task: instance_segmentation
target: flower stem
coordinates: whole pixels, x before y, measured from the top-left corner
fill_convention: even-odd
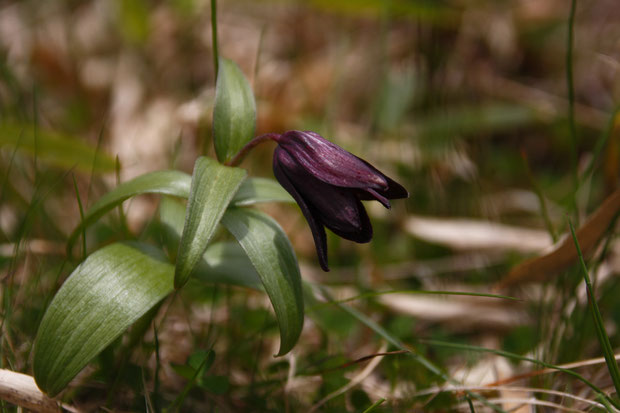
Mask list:
[[[211,0],[211,17],[212,39],[212,44],[214,65],[215,77],[217,78],[219,66],[218,38],[217,33],[217,3],[216,5],[217,0]]]
[[[278,141],[281,135],[274,133],[267,133],[254,138],[245,145],[233,158],[223,164],[229,166],[238,166],[245,157],[249,151],[259,144],[269,140]]]
[[[568,114],[569,134],[571,146],[571,161],[573,184],[572,204],[577,222],[579,217],[578,210],[577,193],[579,181],[578,166],[578,147],[575,117],[575,97],[573,73],[573,57],[574,35],[574,28],[576,8],[576,0],[571,0],[569,16],[568,20],[566,62],[566,78],[568,94]]]

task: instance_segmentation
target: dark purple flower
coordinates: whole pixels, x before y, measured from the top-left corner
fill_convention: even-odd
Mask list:
[[[325,226],[342,238],[361,243],[369,242],[372,237],[372,226],[361,200],[377,200],[390,209],[389,199],[408,198],[407,190],[365,161],[357,157],[313,132],[289,131],[275,138],[278,144],[274,152],[273,163],[274,174],[278,181],[292,196],[300,207],[311,228],[320,264],[324,271],[328,271]]]

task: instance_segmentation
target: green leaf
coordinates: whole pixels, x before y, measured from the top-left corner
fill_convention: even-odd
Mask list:
[[[205,389],[214,394],[220,395],[224,394],[229,390],[230,386],[230,382],[227,376],[218,375],[216,376],[206,376],[199,381],[199,386]]]
[[[174,170],[158,171],[142,175],[119,185],[103,196],[94,204],[87,211],[82,222],[70,235],[67,244],[67,250],[71,251],[76,240],[84,228],[92,224],[103,215],[131,197],[143,194],[151,193],[171,195],[188,199],[191,183],[191,177],[183,172]],[[249,178],[241,184],[231,203],[236,206],[246,206],[264,202],[294,202],[288,193],[274,180],[263,178]],[[184,225],[181,221],[181,230]]]
[[[200,350],[190,355],[186,363],[190,366],[195,370],[202,370],[201,374],[204,374],[212,365],[215,360],[215,352],[212,350]]]
[[[235,242],[216,242],[208,245],[207,249],[193,271],[192,276],[204,282],[211,283],[219,283],[243,286],[254,289],[261,289],[261,284],[255,269],[242,248]],[[185,205],[170,198],[164,196],[160,203],[160,217],[166,231],[169,248],[173,248],[176,252],[183,229],[186,210]],[[242,186],[248,181],[244,181]]]
[[[186,363],[182,365],[172,363],[171,365],[174,371],[182,377],[191,381],[196,380],[201,381],[215,361],[215,350],[200,350],[190,355]]]
[[[94,204],[87,211],[81,224],[72,232],[67,242],[67,247],[68,255],[81,232],[83,228],[91,224],[106,213],[127,199],[140,194],[153,193],[172,195],[184,198],[189,196],[191,181],[191,177],[183,172],[172,170],[166,171],[158,171],[142,175],[119,185],[115,188],[103,196]]]
[[[171,363],[171,366],[174,371],[180,376],[188,380],[192,380],[196,374],[196,370],[192,367],[190,365],[184,364],[180,365],[182,364]]]
[[[224,166],[209,158],[201,157],[196,160],[193,174],[184,227],[179,246],[175,270],[175,288],[179,288],[187,282],[192,271],[201,258],[207,247],[209,241],[221,218],[240,185],[246,176],[246,171],[242,169]]]
[[[75,168],[82,172],[89,173],[93,171],[97,173],[110,172],[114,171],[115,165],[114,159],[96,148],[89,145],[84,140],[73,139],[55,132],[37,128],[32,125],[0,121],[0,149],[7,146],[12,149],[17,147],[18,151],[25,152],[31,155],[36,154],[37,158],[51,165],[66,168]]]
[[[294,203],[293,199],[278,182],[272,179],[260,178],[249,178],[241,184],[231,203],[235,206],[247,206],[264,202],[283,202]]]
[[[256,289],[261,289],[261,283],[258,275],[252,263],[243,249],[235,242],[220,242],[209,245],[201,260],[191,275],[202,281],[210,283],[220,283],[236,285]]]
[[[283,355],[290,351],[297,341],[302,330],[304,318],[303,299],[300,274],[296,257],[289,241],[282,229],[272,218],[257,210],[230,208],[222,218],[222,224],[232,233],[246,253],[255,268],[272,303],[279,326],[281,341],[278,355]]]
[[[233,61],[223,58],[219,58],[219,67],[216,85],[216,90],[213,117],[213,136],[217,157],[220,162],[227,162],[254,136],[256,121],[256,107],[253,92],[248,82],[240,69]]]
[[[34,349],[34,374],[37,385],[50,396],[57,395],[86,364],[118,337],[132,324],[173,290],[173,269],[161,251],[147,245],[136,243],[116,243],[108,246],[90,255],[67,279],[52,301],[43,318],[38,331]]]
[[[159,209],[160,223],[162,223],[164,239],[169,255],[173,256],[173,261],[176,260],[176,254],[183,229],[186,211],[185,203],[176,200],[170,197],[163,196],[159,204]]]

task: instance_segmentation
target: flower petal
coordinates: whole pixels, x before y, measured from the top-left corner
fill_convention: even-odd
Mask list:
[[[308,204],[297,190],[280,165],[279,159],[283,152],[276,148],[273,158],[273,169],[274,175],[278,181],[284,188],[295,200],[299,206],[310,227],[313,237],[317,254],[321,268],[325,271],[329,271],[327,256],[327,246],[325,230],[319,218],[320,214],[314,207]]]
[[[279,146],[284,149],[311,175],[322,181],[336,186],[350,188],[365,188],[369,187],[385,191],[389,189],[389,182],[383,174],[366,162],[338,146],[330,142],[314,132],[289,131],[282,134],[278,140]]]
[[[366,194],[361,196],[360,198],[363,199],[374,199],[380,202],[385,208],[390,209],[391,205],[388,199],[383,196],[373,189],[371,188],[370,188],[366,190]],[[371,197],[368,197],[367,193],[371,195]]]
[[[367,243],[372,239],[373,231],[371,223],[366,211],[362,203],[355,196],[351,195],[351,198],[347,199],[347,212],[339,213],[335,219],[334,216],[326,217],[322,215],[324,225],[337,235],[345,239],[359,243]],[[336,210],[339,207],[333,206]],[[356,224],[351,225],[352,221]]]
[[[380,195],[388,199],[400,199],[409,197],[409,193],[404,187],[375,168],[371,164],[364,160],[359,158],[361,162],[365,163],[368,167],[373,169],[377,173],[382,175],[386,180],[388,184],[387,189],[377,190]],[[360,199],[368,200],[375,199],[383,203],[381,200],[371,193],[371,197],[363,197]]]
[[[369,242],[372,237],[372,227],[366,211],[357,196],[358,190],[334,186],[320,180],[313,176],[300,165],[296,161],[285,149],[277,148],[274,157],[291,182],[307,204],[311,205],[317,211],[321,223],[338,235],[346,239],[361,243]]]
[[[362,159],[357,157],[313,132],[289,131],[275,138],[278,144],[273,157],[274,174],[280,183],[296,200],[311,228],[321,267],[327,271],[327,256],[326,237],[324,227],[328,228],[340,237],[360,243],[370,242],[373,233],[372,226],[363,205],[360,200],[376,200],[382,203],[386,208],[390,208],[390,199],[405,198],[409,196],[406,189]]]

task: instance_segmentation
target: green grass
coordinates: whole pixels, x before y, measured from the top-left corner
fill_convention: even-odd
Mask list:
[[[580,224],[617,188],[620,167],[617,99],[597,71],[586,71],[593,56],[615,56],[602,40],[610,36],[600,18],[613,12],[575,1],[537,16],[519,6],[489,2],[311,2],[303,7],[288,0],[218,2],[204,8],[195,0],[178,0],[153,6],[148,2],[100,10],[92,0],[79,6],[53,0],[49,9],[24,1],[0,8],[0,26],[11,19],[21,23],[22,37],[9,37],[16,49],[0,44],[0,367],[37,376],[42,387],[59,394],[59,401],[86,411],[197,411],[316,412],[511,411],[504,392],[511,389],[536,410],[618,411],[620,378],[615,355],[620,344],[620,307],[615,223],[609,224],[594,251],[541,282],[521,283],[508,290],[493,289],[512,267],[544,251],[521,252],[488,248],[474,251],[414,238],[405,228],[408,217],[470,218],[547,231],[554,240],[570,235],[565,216]],[[312,128],[376,166],[409,189],[410,199],[393,201],[389,211],[366,202],[375,234],[371,244],[355,244],[328,234],[330,273],[320,271],[308,227],[298,209],[271,179],[271,145],[258,146],[240,166],[249,172],[232,201],[237,209],[252,207],[260,212],[231,212],[224,223],[201,235],[209,245],[192,253],[199,262],[183,288],[170,294],[195,158],[215,155],[211,142],[217,55],[236,61],[256,94],[257,134]],[[100,326],[112,329],[110,320],[85,322],[88,311],[75,315],[91,292],[105,297],[108,272],[75,293],[74,303],[56,308],[52,301],[70,274],[85,274],[99,254],[115,253],[129,244],[154,253],[136,253],[120,282],[142,286],[146,279],[164,284],[136,313],[128,310],[112,340],[88,343]],[[302,326],[296,321],[286,330],[286,293],[276,315],[268,297],[277,296],[285,282],[258,244],[279,230],[264,214],[273,217],[287,235],[301,265],[301,288],[292,287],[305,303],[305,322],[299,341],[288,355],[276,357],[283,336],[288,347]],[[84,351],[71,368],[86,366],[72,382],[72,371],[54,375],[51,366],[82,338]],[[67,318],[76,324],[63,339],[35,348],[36,335],[67,327]],[[64,47],[45,34],[53,27],[82,27],[92,38],[67,29]],[[38,39],[22,61],[16,52],[26,39]],[[0,411],[17,412],[16,406],[3,401]],[[48,307],[58,314],[52,322],[43,318]],[[210,45],[209,33],[217,34],[217,49]],[[247,215],[245,228],[232,218]],[[477,234],[447,234],[464,240]],[[202,199],[196,209],[218,200]],[[123,303],[140,304],[128,294]]]

